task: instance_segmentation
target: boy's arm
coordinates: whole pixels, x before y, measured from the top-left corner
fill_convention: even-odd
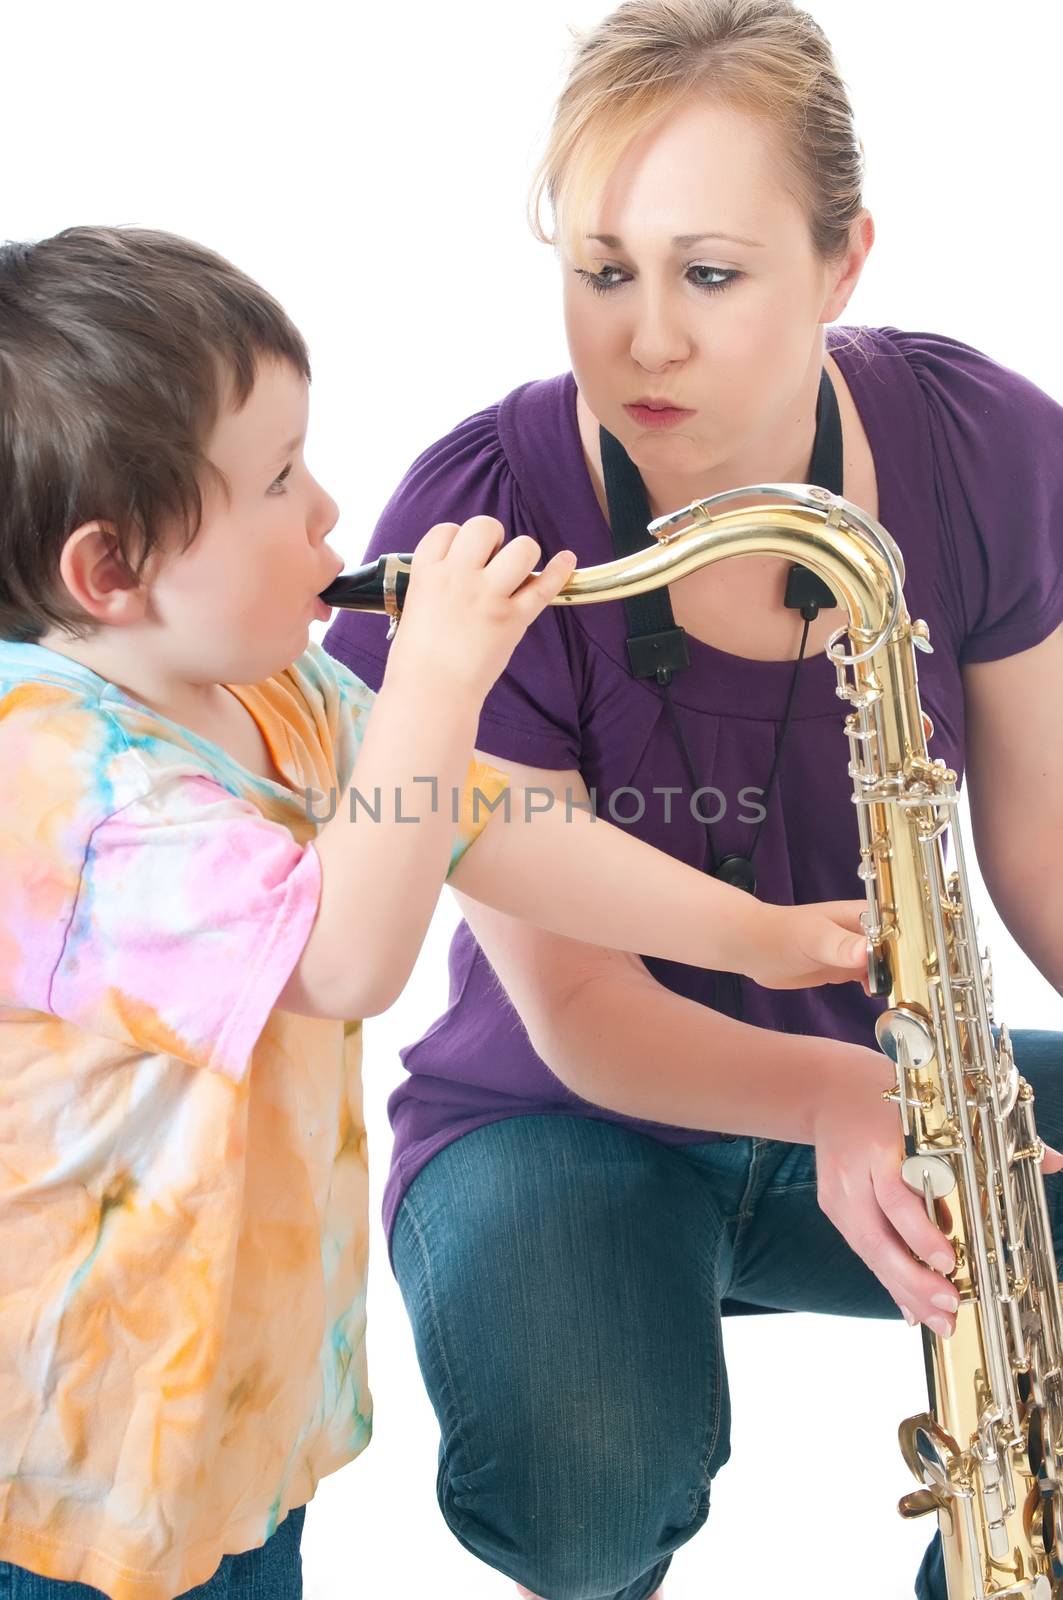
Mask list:
[[[499,548],[503,529],[482,516],[463,525],[437,524],[418,545],[403,616],[351,781],[383,805],[380,821],[350,822],[347,793],[314,844],[321,870],[320,904],[306,947],[278,1000],[281,1008],[334,1017],[370,1016],[392,1004],[410,974],[451,860],[454,827],[448,801],[464,777],[484,696],[509,660],[517,640],[558,591],[574,566],[572,552],[560,552],[536,575],[529,566],[540,554],[535,541],[519,537]],[[475,898],[560,933],[715,968],[732,968],[776,988],[852,979],[863,957],[856,903],[820,908],[770,906],[680,863],[583,812],[552,811],[525,819],[520,805],[510,820],[496,819],[482,844],[452,869],[452,882]],[[433,786],[443,804],[432,806]],[[579,777],[561,773],[576,788]]]
[[[300,959],[276,1002],[280,1009],[327,1018],[361,1018],[381,1013],[396,1000],[416,960],[448,870],[455,841],[452,796],[465,782],[477,726],[476,706],[452,696],[433,697],[422,684],[389,671],[372,707],[351,782],[313,844],[321,863],[321,890],[316,918]],[[378,822],[358,803],[351,821],[351,790],[380,812]]]
[[[693,868],[591,814],[587,787],[578,771],[548,772],[506,763],[500,763],[512,780],[508,811],[496,818],[450,874],[451,887],[512,917],[576,940],[708,968],[743,973],[768,986],[781,988],[855,979],[863,970],[866,946],[859,924],[860,902],[801,907],[775,906]]]
[[[463,524],[437,523],[417,545],[401,621],[351,779],[361,792],[381,796],[381,821],[351,825],[347,793],[313,845],[321,866],[320,902],[310,936],[278,1003],[284,1008],[345,1019],[375,1014],[393,1003],[412,969],[453,855],[455,826],[450,805],[451,793],[462,791],[484,698],[530,625],[556,595],[576,564],[574,554],[562,550],[536,571],[541,552],[537,542],[521,535],[505,543],[501,523],[480,515]],[[466,844],[487,819],[463,818]]]

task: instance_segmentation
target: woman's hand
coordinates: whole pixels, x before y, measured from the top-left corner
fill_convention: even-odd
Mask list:
[[[443,692],[469,695],[479,705],[503,670],[526,628],[555,596],[577,564],[571,551],[558,552],[538,575],[532,576],[542,551],[536,541],[521,534],[503,545],[504,529],[496,519],[479,515],[462,524],[442,523],[432,527],[416,547],[400,624],[390,651],[389,672],[416,675],[418,680]]]
[[[945,1274],[955,1269],[955,1252],[942,1231],[930,1220],[922,1197],[908,1188],[900,1174],[904,1153],[898,1108],[883,1099],[883,1091],[895,1088],[894,1064],[878,1052],[854,1046],[842,1069],[820,1078],[819,1101],[813,1117],[812,1142],[815,1148],[819,1207],[884,1286],[910,1322],[924,1322],[937,1334],[948,1337],[954,1330],[959,1297]]]
[[[866,901],[851,900],[786,907],[765,902],[750,902],[757,907],[740,951],[742,965],[736,969],[765,988],[788,989],[851,981],[866,981],[867,942],[862,929],[861,913],[866,910]]]

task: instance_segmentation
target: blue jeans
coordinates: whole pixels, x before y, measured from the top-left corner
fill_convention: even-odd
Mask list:
[[[414,1181],[398,1214],[393,1243],[394,1266],[413,1326],[421,1369],[441,1427],[438,1498],[451,1531],[472,1553],[548,1600],[644,1600],[661,1584],[671,1556],[707,1518],[711,1482],[729,1455],[730,1408],[721,1344],[720,1312],[751,1307],[899,1318],[895,1303],[818,1207],[813,1149],[747,1137],[675,1148],[604,1121],[564,1115],[503,1120],[466,1135],[436,1156]],[[1048,1143],[1063,1149],[1063,1034],[1020,1032],[1013,1036],[1020,1067],[1035,1089],[1037,1128]],[[916,1579],[920,1600],[945,1600],[947,1592],[937,1536]],[[1063,1177],[1046,1180],[1058,1254],[1063,1260]]]
[[[184,1593],[178,1600],[300,1600],[303,1594],[300,1543],[305,1515],[305,1506],[292,1510],[263,1546],[241,1554],[225,1556],[216,1572],[206,1583]],[[100,1591],[85,1585],[42,1577],[17,1566],[0,1562],[0,1600],[106,1600]]]

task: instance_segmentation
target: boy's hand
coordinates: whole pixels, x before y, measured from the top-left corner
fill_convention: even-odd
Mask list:
[[[529,625],[558,593],[577,563],[572,551],[559,551],[536,577],[531,576],[541,555],[540,545],[528,536],[517,536],[501,547],[505,532],[496,518],[477,516],[460,525],[445,522],[432,527],[416,547],[400,625],[392,644],[390,660],[404,672],[423,674],[423,682],[482,701],[507,664],[515,646]]]
[[[740,971],[766,988],[790,989],[866,979],[867,943],[860,919],[867,902],[852,900],[793,906],[781,906],[757,901],[758,912],[752,922],[748,947]]]

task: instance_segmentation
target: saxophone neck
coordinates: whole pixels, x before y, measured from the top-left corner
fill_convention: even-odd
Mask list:
[[[773,554],[811,569],[829,586],[848,616],[848,623],[830,643],[834,660],[851,665],[867,659],[908,619],[903,600],[904,562],[898,547],[883,527],[853,504],[813,485],[754,485],[696,502],[649,524],[650,543],[639,551],[600,565],[575,570],[553,604],[578,605],[631,596],[666,585],[713,562],[744,554]],[[846,658],[834,649],[837,639],[847,632],[858,654]]]

